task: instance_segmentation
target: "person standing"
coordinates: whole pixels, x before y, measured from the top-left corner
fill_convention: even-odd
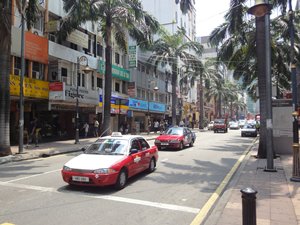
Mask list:
[[[156,134],[159,129],[159,122],[156,120],[154,123],[154,130]]]
[[[82,129],[84,129],[85,135],[85,139],[87,137],[89,129],[89,125],[86,121],[85,124],[84,124]]]
[[[99,123],[95,117],[94,119],[94,136],[96,137],[100,136],[98,135]]]

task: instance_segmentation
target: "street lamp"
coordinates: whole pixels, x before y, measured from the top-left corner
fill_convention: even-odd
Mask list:
[[[148,122],[147,127],[147,134],[151,133],[150,132],[150,125],[149,127],[150,123],[149,125],[150,119],[150,111],[149,104],[150,106],[149,102],[150,104],[150,87],[152,82],[155,82],[152,80],[148,79],[148,89],[147,102],[148,100],[147,105],[147,124]],[[156,85],[153,89],[155,92],[159,90],[159,89]]]
[[[264,171],[271,172],[275,172],[273,160],[274,156],[273,151],[273,145],[272,110],[272,93],[271,70],[271,59],[270,36],[270,10],[272,9],[272,5],[268,3],[268,0],[266,2],[263,0],[256,0],[253,7],[249,8],[248,13],[253,15],[256,17],[257,25],[256,30],[257,28],[256,37],[256,47],[257,51],[258,63],[263,63],[265,59],[265,66],[264,70],[258,72],[261,74],[265,74],[266,87],[266,97],[265,101],[266,105],[266,141],[267,161],[267,165]],[[264,24],[259,21],[260,17],[264,17]],[[259,31],[263,30],[262,35]],[[259,58],[263,56],[265,58]],[[257,67],[260,68],[260,66]]]
[[[88,65],[88,58],[85,56],[80,56],[82,57],[77,57],[77,69],[76,86],[76,110],[75,127],[75,144],[79,144],[79,92],[78,77],[80,73],[80,66],[84,66],[85,67],[81,70],[86,74],[92,71],[92,70]]]

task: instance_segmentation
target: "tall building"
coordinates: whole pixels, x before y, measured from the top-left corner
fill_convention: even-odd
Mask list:
[[[66,14],[63,9],[63,0],[40,1],[38,20],[30,31],[25,26],[25,63],[24,96],[25,103],[24,108],[25,128],[31,130],[31,122],[36,116],[42,123],[42,135],[44,140],[52,140],[64,138],[71,138],[75,136],[76,108],[79,112],[79,128],[86,122],[92,124],[94,118],[101,120],[103,108],[103,100],[104,52],[105,44],[94,23],[85,23],[71,33],[66,40],[59,40],[57,34]],[[111,127],[113,131],[118,130],[121,123],[126,121],[129,109],[128,86],[130,79],[130,72],[126,69],[128,64],[128,56],[121,50],[116,47],[112,50],[113,62],[113,74],[111,108],[112,123]],[[13,135],[18,126],[19,114],[19,108],[21,61],[21,32],[20,28],[21,18],[14,1],[12,1],[12,40],[11,55],[12,59],[10,92],[11,96],[11,129]],[[87,65],[92,71],[86,74],[83,69]],[[15,143],[16,134],[11,136],[11,142]],[[78,108],[76,103],[78,98]]]
[[[141,0],[142,4],[145,10],[146,11],[154,16],[159,22],[171,35],[176,33],[179,29],[184,28],[186,32],[185,38],[186,39],[182,41],[195,41],[196,29],[196,11],[194,7],[187,14],[183,14],[180,9],[180,5],[176,4],[175,0],[163,0],[165,1],[157,0]],[[177,95],[178,99],[177,112],[177,116],[185,119],[191,120],[196,118],[197,85],[185,87],[184,86],[184,90],[179,88],[180,79],[184,76],[184,72],[181,68],[183,64],[182,63],[178,65],[179,71],[177,88],[178,90]],[[165,119],[171,120],[171,108],[175,106],[171,105],[172,88],[171,83],[170,68],[159,68],[159,72],[162,77],[164,77],[165,90],[164,95],[166,106]],[[140,52],[138,59],[141,63],[147,63],[147,57],[151,56]],[[196,3],[192,0],[193,4]],[[158,36],[155,38],[159,38]]]

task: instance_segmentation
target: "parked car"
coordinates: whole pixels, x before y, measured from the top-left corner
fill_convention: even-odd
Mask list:
[[[214,133],[217,133],[221,131],[225,133],[227,133],[228,132],[227,121],[226,119],[218,119],[214,120],[214,125],[213,127]]]
[[[239,123],[236,121],[232,121],[229,126],[229,129],[240,129]]]
[[[122,135],[119,131],[109,136],[102,137],[87,147],[84,151],[84,153],[77,156],[65,163],[61,172],[64,181],[72,185],[95,186],[99,186],[114,185],[116,189],[120,189],[124,188],[129,178],[143,171],[148,170],[148,172],[154,172],[158,158],[158,151],[156,146],[150,147],[149,143],[141,136],[135,135]]]
[[[207,127],[209,131],[210,130],[213,130],[214,121],[210,121]]]
[[[169,149],[183,149],[185,146],[190,145],[188,146],[193,146],[194,142],[195,142],[196,136],[189,128],[185,127],[183,127],[173,126],[166,130],[166,132],[157,137],[154,142],[158,149],[168,148]]]
[[[257,130],[255,124],[245,124],[243,128],[241,130],[241,136],[244,137],[257,137],[257,133],[258,135]]]

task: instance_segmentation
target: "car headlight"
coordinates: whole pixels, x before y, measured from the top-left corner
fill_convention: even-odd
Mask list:
[[[116,173],[116,170],[109,168],[103,168],[95,170],[94,169],[94,173],[97,174],[111,174]]]
[[[161,143],[161,141],[156,139],[154,143]]]
[[[71,167],[63,166],[63,170],[66,171],[71,171],[73,169],[69,168]]]
[[[176,140],[170,140],[170,143],[180,143],[180,140],[174,139]]]

